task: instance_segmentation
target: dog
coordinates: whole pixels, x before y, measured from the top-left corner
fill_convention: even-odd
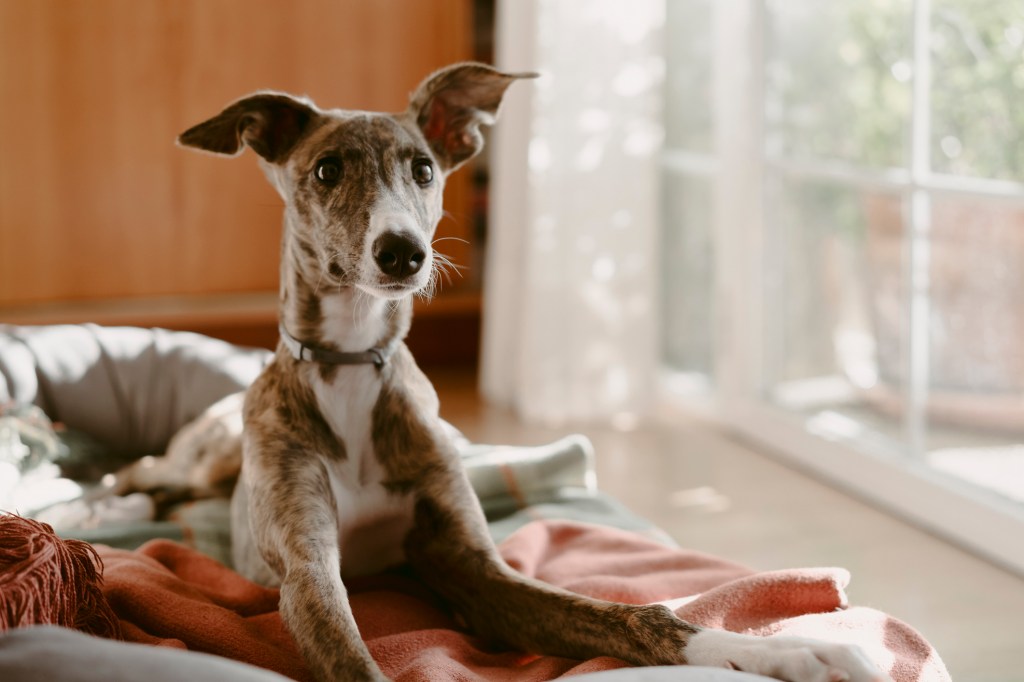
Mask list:
[[[431,239],[441,216],[444,179],[482,149],[481,126],[494,124],[507,87],[537,74],[504,73],[479,63],[458,63],[429,75],[412,94],[407,110],[393,114],[320,109],[310,100],[268,91],[248,95],[180,135],[179,145],[233,157],[249,147],[285,203],[280,278],[280,339],[274,358],[245,395],[242,474],[231,501],[235,568],[258,583],[280,586],[280,613],[315,677],[321,680],[385,680],[361,639],[346,596],[345,579],[405,564],[478,635],[526,651],[579,659],[611,655],[640,666],[688,664],[733,668],[797,682],[889,680],[857,648],[797,638],[763,638],[698,627],[679,619],[666,606],[615,604],[582,597],[519,575],[500,559],[454,446],[438,415],[438,397],[403,342],[410,325],[413,296],[429,288],[436,271]]]

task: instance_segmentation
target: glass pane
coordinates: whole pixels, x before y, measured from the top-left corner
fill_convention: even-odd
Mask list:
[[[676,0],[666,4],[666,58],[667,62],[665,111],[666,119],[666,142],[669,148],[708,153],[712,151],[712,0]]]
[[[911,105],[912,54],[910,0],[769,0],[766,4],[765,69],[766,151],[772,156],[838,159],[857,164],[879,167],[906,165]]]
[[[708,377],[713,375],[714,317],[712,300],[713,288],[713,265],[711,204],[712,182],[708,178],[690,176],[668,170],[664,174],[663,201],[664,229],[661,262],[663,277],[662,317],[664,321],[662,332],[664,361],[673,369]]]
[[[823,435],[867,442],[876,439],[889,449],[904,438],[901,416],[902,354],[905,313],[902,269],[903,201],[899,196],[875,193],[827,183],[805,182],[776,178],[768,182],[767,223],[771,238],[765,308],[765,362],[770,400],[809,417],[808,426]]]
[[[1024,3],[1019,0],[934,0],[931,43],[933,60],[932,99],[932,152],[934,169],[941,172],[1010,180],[1024,181]]]
[[[929,462],[936,467],[1024,504],[1024,345],[1019,341],[1024,335],[1024,206],[972,197],[934,197],[932,215],[930,277],[931,306],[930,321]]]

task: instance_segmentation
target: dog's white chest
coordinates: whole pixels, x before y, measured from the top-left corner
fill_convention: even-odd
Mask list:
[[[405,561],[404,540],[412,525],[413,510],[411,497],[407,495],[393,495],[377,482],[356,489],[345,486],[343,482],[332,475],[332,484],[337,502],[339,519],[339,547],[342,577],[375,574]]]
[[[327,455],[324,459],[337,509],[342,576],[355,576],[379,572],[404,560],[403,541],[412,524],[412,496],[391,494],[383,485],[386,473],[381,466],[374,450],[372,436],[373,410],[379,396],[381,387],[376,369],[371,366],[341,367],[330,383],[317,379],[313,383],[320,409],[326,421],[345,446],[345,456],[341,458]]]

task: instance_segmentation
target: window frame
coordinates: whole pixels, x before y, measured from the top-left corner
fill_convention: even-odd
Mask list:
[[[912,107],[910,161],[908,169],[865,169],[838,162],[770,157],[765,152],[764,95],[764,38],[768,11],[764,0],[717,0],[714,4],[712,72],[715,117],[714,152],[706,155],[668,148],[663,159],[663,171],[729,179],[713,183],[713,233],[717,353],[714,368],[713,410],[701,412],[781,461],[808,472],[1023,576],[1024,544],[1011,541],[1024,535],[1024,508],[930,468],[919,455],[925,452],[928,426],[928,288],[930,203],[934,195],[957,194],[1024,204],[1024,183],[939,174],[931,171],[930,50],[931,0],[914,0]],[[903,353],[906,371],[904,438],[912,455],[837,436],[826,439],[809,431],[806,418],[768,401],[765,389],[765,312],[761,294],[767,271],[763,248],[772,242],[763,202],[769,172],[783,179],[822,180],[844,187],[897,192],[909,198],[906,217],[909,228],[904,244],[905,337]],[[677,378],[666,372],[665,395],[676,405],[682,404]]]

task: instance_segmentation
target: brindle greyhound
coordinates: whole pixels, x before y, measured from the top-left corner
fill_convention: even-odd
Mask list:
[[[682,621],[664,606],[608,603],[572,594],[517,574],[500,559],[450,437],[439,418],[437,396],[402,341],[410,325],[412,296],[427,286],[435,269],[431,239],[441,215],[444,178],[482,149],[481,124],[493,124],[507,86],[535,74],[504,74],[482,64],[464,63],[431,74],[413,94],[407,111],[393,114],[318,109],[311,101],[266,91],[243,98],[180,136],[180,144],[231,157],[250,146],[285,203],[280,292],[280,341],[274,358],[245,398],[242,477],[232,500],[235,563],[242,573],[264,584],[279,584],[281,615],[314,674],[321,680],[385,680],[361,639],[347,600],[343,578],[375,572],[405,561],[478,634],[526,651],[581,659],[609,654],[638,665],[692,664],[734,668],[798,682],[888,680],[857,648],[803,639],[749,636],[702,628]]]

